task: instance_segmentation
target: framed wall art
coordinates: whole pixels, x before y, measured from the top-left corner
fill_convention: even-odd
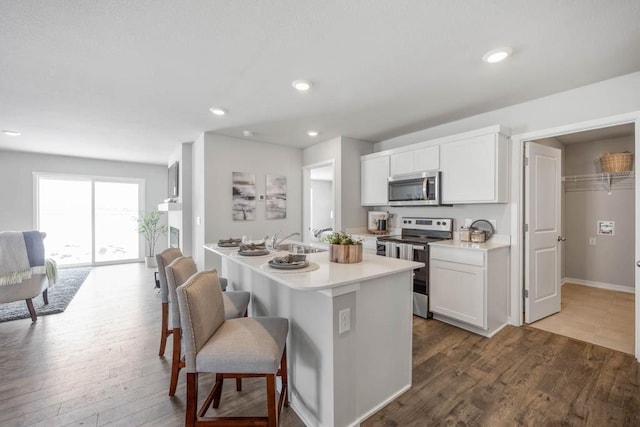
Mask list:
[[[266,175],[266,207],[265,211],[266,219],[282,219],[286,218],[287,182],[286,176],[276,175]]]
[[[232,172],[232,215],[234,221],[251,221],[256,219],[256,192],[255,175],[241,172]]]

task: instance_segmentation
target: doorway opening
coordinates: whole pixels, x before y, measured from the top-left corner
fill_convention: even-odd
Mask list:
[[[311,243],[320,241],[325,234],[329,233],[335,229],[335,186],[334,161],[330,161],[304,167],[303,184],[304,188],[303,229],[304,230],[303,239],[304,243]]]
[[[58,265],[63,267],[87,265],[97,265],[139,261],[141,256],[141,245],[136,222],[143,199],[143,181],[134,179],[118,179],[63,175],[34,174],[35,198],[35,228],[48,233],[45,244],[46,256],[55,260]]]
[[[634,123],[617,125],[526,141],[526,151],[553,150],[560,151],[562,176],[559,194],[559,227],[549,229],[557,240],[549,239],[547,247],[537,247],[536,235],[541,228],[536,222],[536,213],[546,215],[534,206],[525,206],[525,223],[529,229],[525,234],[525,252],[535,256],[525,256],[525,289],[524,320],[533,327],[632,354],[635,350],[635,290],[636,200],[634,171],[603,171],[599,159],[605,153],[635,152],[636,137]],[[535,179],[545,187],[541,191],[547,194],[553,193],[551,188],[559,183],[535,177],[535,173],[525,172],[524,190],[525,205],[538,202],[540,197],[532,197],[528,194],[536,191]],[[557,246],[558,264],[547,262],[546,267],[540,268],[535,265],[540,259],[549,261],[553,246]],[[545,287],[558,292],[539,293]],[[555,280],[559,281],[557,288],[547,285]],[[529,167],[536,164],[536,160],[529,158]],[[537,167],[535,171],[545,173],[544,168]]]

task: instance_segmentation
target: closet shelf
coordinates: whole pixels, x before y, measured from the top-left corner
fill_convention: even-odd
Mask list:
[[[562,181],[569,184],[583,182],[595,181],[599,181],[604,184],[606,191],[611,194],[612,183],[614,179],[633,178],[635,173],[632,170],[627,172],[603,173],[579,175],[566,176],[562,177]]]
[[[613,178],[617,178],[634,177],[634,171],[629,171],[627,172],[603,173],[582,175],[578,175],[566,176],[562,177],[562,181],[569,181],[573,182],[582,181],[591,181],[598,180],[602,181],[607,180]]]

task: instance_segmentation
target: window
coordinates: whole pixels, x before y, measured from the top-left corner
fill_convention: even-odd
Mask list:
[[[47,233],[45,241],[46,256],[53,258],[60,266],[101,264],[139,260],[141,243],[136,220],[142,204],[144,184],[143,180],[55,175],[35,174],[36,196],[36,228]]]

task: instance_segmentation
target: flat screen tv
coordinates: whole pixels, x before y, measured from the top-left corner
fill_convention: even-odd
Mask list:
[[[179,183],[178,162],[176,161],[169,167],[168,172],[168,190],[167,195],[169,198],[173,198],[178,197],[179,193]]]

